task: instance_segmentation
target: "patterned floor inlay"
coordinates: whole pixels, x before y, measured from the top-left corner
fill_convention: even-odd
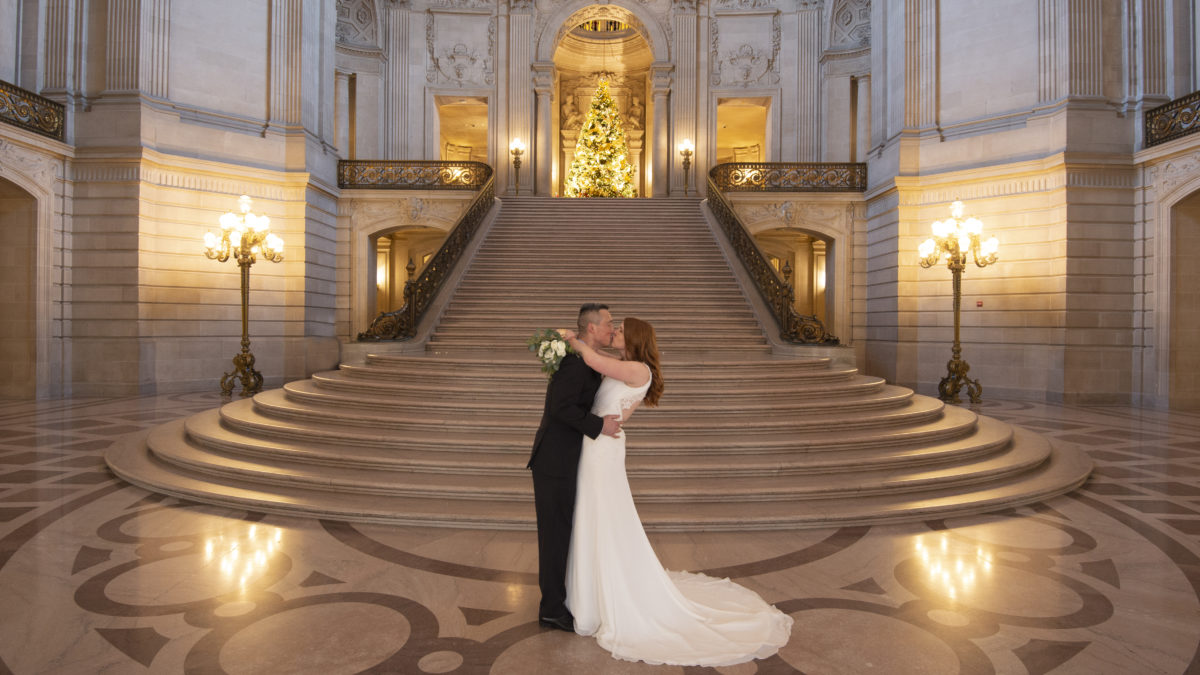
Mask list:
[[[1079,443],[1097,463],[1095,476],[1076,492],[1038,504],[977,516],[895,525],[778,532],[656,534],[651,537],[665,566],[731,577],[759,592],[796,620],[791,643],[770,659],[723,669],[659,667],[616,661],[589,639],[543,629],[537,625],[536,550],[534,533],[392,527],[267,515],[186,503],[129,486],[106,472],[101,453],[118,436],[217,406],[219,398],[203,394],[0,404],[0,673],[495,673],[677,673],[689,675],[916,673],[1010,674],[1183,673],[1200,670],[1200,415],[1115,407],[1078,407],[1018,402],[987,402],[981,412],[1064,441]]]

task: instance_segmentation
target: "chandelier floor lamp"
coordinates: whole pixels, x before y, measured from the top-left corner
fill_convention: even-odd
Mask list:
[[[688,177],[691,164],[691,158],[694,153],[695,146],[690,139],[685,139],[677,145],[677,149],[682,158],[682,167],[684,174],[684,195],[688,195],[688,187],[689,181]]]
[[[518,138],[514,138],[510,143],[509,149],[512,156],[512,161],[514,169],[514,180],[515,182],[514,193],[519,195],[519,179],[521,163],[521,158],[526,148],[525,144]]]
[[[967,375],[970,367],[961,356],[960,330],[961,280],[969,256],[978,267],[984,267],[997,261],[998,241],[994,236],[981,244],[982,222],[973,217],[963,219],[964,208],[962,202],[956,200],[951,206],[951,218],[943,221],[935,221],[931,227],[934,236],[923,242],[918,249],[921,267],[929,268],[944,260],[951,272],[953,283],[953,303],[954,337],[951,360],[947,363],[948,373],[938,384],[939,399],[948,403],[960,403],[959,392],[965,385],[971,403],[980,403],[982,387],[977,379],[970,379]]]
[[[242,387],[240,396],[249,397],[262,390],[263,375],[254,368],[255,358],[250,349],[250,341],[248,333],[249,271],[259,254],[266,260],[277,263],[283,260],[283,240],[269,230],[269,217],[256,215],[251,212],[251,197],[244,195],[238,199],[241,214],[229,212],[220,217],[221,232],[220,236],[208,231],[204,237],[206,257],[225,263],[232,255],[239,265],[241,280],[241,324],[242,328],[241,351],[232,359],[235,369],[221,377],[222,396],[230,397],[236,382],[240,382]]]

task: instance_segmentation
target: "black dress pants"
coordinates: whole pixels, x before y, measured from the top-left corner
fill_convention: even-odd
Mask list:
[[[532,473],[533,478],[538,535],[539,563],[539,585],[541,593],[539,617],[555,618],[567,615],[565,585],[567,561],[571,537],[576,491],[576,480],[574,476],[568,478],[548,476],[534,469]]]

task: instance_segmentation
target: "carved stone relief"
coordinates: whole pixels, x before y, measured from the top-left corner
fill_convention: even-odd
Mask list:
[[[718,0],[715,4],[716,8],[728,9],[726,8],[737,9],[754,9],[774,6],[774,0]]]
[[[17,173],[32,179],[36,184],[42,187],[49,193],[53,193],[53,187],[54,178],[59,175],[60,163],[49,157],[35,153],[7,141],[0,140],[0,175],[5,175],[5,168],[9,169],[9,175]]]
[[[378,47],[378,31],[376,17],[376,10],[374,0],[338,0],[336,8],[337,19],[336,28],[336,34],[337,42],[344,45]]]
[[[737,17],[729,16],[714,20],[711,27],[710,46],[712,67],[710,82],[713,86],[721,85],[746,87],[778,84],[780,77],[779,55],[781,44],[781,22],[779,13],[770,16],[771,45],[769,50],[759,45],[754,36],[763,34],[754,30],[763,28],[763,17]],[[721,38],[722,32],[726,34],[726,38]]]
[[[735,209],[752,230],[768,229],[772,227],[796,227],[801,228],[818,224],[826,225],[825,229],[832,225],[844,231],[849,215],[843,205],[806,203],[798,201],[786,201],[773,203],[737,205]]]
[[[431,83],[464,86],[490,85],[494,83],[494,55],[496,39],[496,18],[473,15],[436,14],[431,12],[426,15],[427,67],[426,80]],[[438,30],[439,19],[447,23],[453,21],[456,26],[452,29]],[[474,46],[487,42],[486,51],[482,51]],[[486,31],[486,40],[482,39]]]
[[[1150,183],[1156,187],[1159,196],[1166,196],[1179,185],[1194,178],[1200,170],[1200,152],[1196,152],[1186,155],[1172,158],[1156,166],[1150,168]]]
[[[846,50],[867,47],[870,43],[870,19],[871,9],[870,0],[836,0],[830,13],[830,48],[836,50]]]

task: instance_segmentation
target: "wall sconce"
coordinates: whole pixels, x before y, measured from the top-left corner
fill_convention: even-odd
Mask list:
[[[691,163],[691,158],[694,152],[694,145],[690,139],[684,139],[677,147],[679,154],[683,157],[682,166],[684,173],[684,194],[688,195],[688,184],[689,182],[688,175]]]
[[[982,386],[977,381],[968,378],[969,365],[961,358],[960,329],[961,280],[969,254],[978,267],[984,267],[997,261],[998,240],[993,236],[981,245],[982,222],[973,217],[963,220],[964,205],[957,199],[951,206],[952,217],[946,220],[933,222],[931,228],[934,236],[923,242],[918,249],[921,267],[929,268],[944,259],[952,274],[953,291],[954,340],[952,350],[952,359],[947,363],[948,373],[939,383],[939,398],[948,403],[960,403],[958,392],[965,384],[971,403],[980,403]]]
[[[519,171],[521,164],[521,157],[526,148],[523,142],[518,138],[514,138],[510,143],[509,149],[513,159],[514,174],[515,182],[515,193],[519,194]]]
[[[263,377],[254,367],[255,358],[251,352],[248,333],[249,270],[258,255],[269,261],[278,263],[283,260],[283,240],[269,230],[269,217],[257,216],[250,211],[252,201],[249,196],[243,195],[238,199],[241,214],[229,212],[221,216],[219,221],[222,229],[220,237],[211,232],[204,233],[205,256],[225,263],[231,256],[236,260],[241,272],[241,315],[242,329],[241,352],[233,358],[234,371],[224,374],[221,380],[222,396],[231,397],[235,379],[243,384],[240,396],[248,397],[262,390]]]

